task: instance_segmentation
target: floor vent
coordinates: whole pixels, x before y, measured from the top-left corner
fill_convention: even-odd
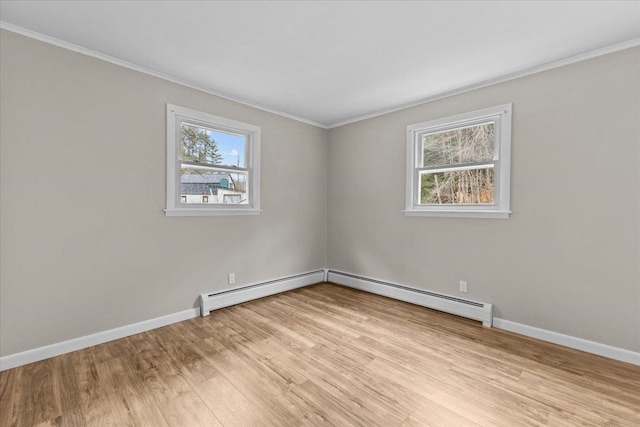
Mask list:
[[[479,321],[486,327],[491,327],[493,320],[493,305],[489,303],[478,302],[459,298],[434,292],[391,283],[338,271],[328,270],[327,281],[376,294],[407,302]]]
[[[210,311],[264,297],[290,290],[325,281],[325,270],[318,270],[293,276],[245,286],[233,289],[210,293],[200,294],[200,312],[202,316],[210,315]]]

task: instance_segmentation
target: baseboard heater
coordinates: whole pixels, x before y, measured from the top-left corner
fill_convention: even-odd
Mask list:
[[[491,327],[493,322],[493,304],[473,301],[406,286],[332,270],[328,270],[327,281],[376,294],[426,307],[482,322],[484,327]]]
[[[326,277],[325,270],[318,270],[287,277],[249,285],[233,289],[210,293],[200,294],[200,312],[201,316],[205,316],[209,315],[211,311],[279,293],[298,288],[325,281]]]

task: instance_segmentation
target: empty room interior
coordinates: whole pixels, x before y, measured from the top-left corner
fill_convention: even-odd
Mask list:
[[[515,426],[640,425],[640,1],[411,2],[255,1],[0,1],[0,425],[231,426]]]

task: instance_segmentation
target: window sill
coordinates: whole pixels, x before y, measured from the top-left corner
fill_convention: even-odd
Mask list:
[[[199,208],[172,208],[164,210],[166,216],[226,216],[249,215],[259,215],[262,211],[259,209],[246,208],[242,209],[232,208],[234,209],[221,209]]]
[[[479,218],[502,219],[508,219],[511,211],[493,210],[419,210],[403,210],[405,216],[414,216],[437,217],[466,218]]]

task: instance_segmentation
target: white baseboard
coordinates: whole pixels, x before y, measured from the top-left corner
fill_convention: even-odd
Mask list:
[[[204,294],[208,295],[220,295],[215,304],[217,308],[236,304],[317,283],[323,281],[328,281],[380,295],[428,307],[425,303],[425,297],[431,305],[428,296],[408,287],[365,278],[331,270],[325,269],[299,275],[244,287],[216,294]],[[200,316],[201,312],[200,308],[192,308],[180,312],[69,340],[6,356],[0,357],[0,371],[24,365],[125,337]],[[470,314],[487,326],[491,326],[534,338],[590,353],[640,366],[640,353],[534,327],[499,318],[488,319],[486,313],[478,313],[474,311]],[[444,308],[432,307],[439,310],[449,312]]]
[[[201,308],[192,308],[187,310],[85,336],[5,356],[0,357],[0,371],[2,371],[89,347],[172,324],[199,316],[201,312]],[[317,283],[324,281],[326,274],[324,269],[279,279],[246,286],[214,294],[207,294],[216,297],[214,303],[208,310],[236,304]]]
[[[493,323],[494,327],[541,340],[590,353],[640,366],[640,353],[603,344],[551,331],[530,326],[499,318],[494,318]]]
[[[583,351],[589,353],[640,366],[640,353],[616,347],[522,324],[499,318],[488,320],[487,313],[472,307],[462,307],[463,310],[471,310],[471,312],[459,314],[459,305],[450,310],[442,300],[430,298],[426,295],[422,295],[413,288],[359,276],[334,270],[328,270],[326,281],[339,284],[372,293],[458,315],[482,321],[484,326],[491,326],[544,341]]]
[[[264,297],[325,281],[326,275],[325,270],[319,270],[269,281],[220,292],[204,294],[200,294],[200,312],[202,316],[210,315],[210,311],[234,305]]]
[[[172,324],[199,316],[200,308],[192,308],[187,310],[128,325],[89,335],[45,346],[6,356],[0,357],[0,371],[2,371],[42,360],[100,344],[132,335]]]
[[[487,327],[491,327],[493,316],[493,308],[492,304],[468,300],[419,289],[360,276],[334,270],[329,270],[327,280],[331,282],[372,293],[445,312],[480,321]]]

